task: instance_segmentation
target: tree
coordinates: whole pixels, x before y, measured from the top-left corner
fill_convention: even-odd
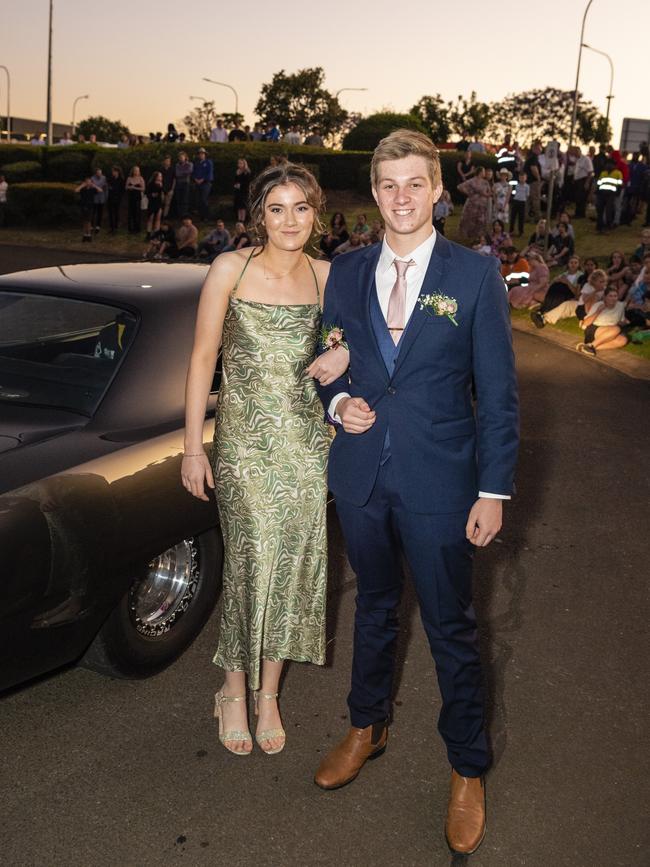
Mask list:
[[[452,102],[445,102],[439,93],[434,96],[424,96],[411,108],[409,113],[419,118],[428,131],[434,142],[442,144],[449,140],[452,129],[450,115]]]
[[[551,88],[543,88],[508,95],[502,100],[491,105],[491,118],[489,128],[490,137],[495,141],[502,140],[504,136],[508,132],[522,144],[529,144],[536,140],[556,139],[564,142],[568,141],[570,132],[574,92]],[[593,104],[582,99],[582,95],[578,93],[578,110],[575,134],[578,141],[587,144],[609,138],[605,119]]]
[[[303,133],[317,126],[324,137],[336,134],[343,126],[347,118],[347,111],[340,106],[337,98],[323,87],[325,74],[322,67],[304,69],[292,74],[286,74],[283,69],[274,74],[271,82],[263,85],[255,112],[264,124],[275,123],[283,130],[295,125]]]
[[[415,130],[427,134],[427,130],[418,116],[411,114],[400,114],[389,112],[381,112],[369,116],[361,120],[343,139],[343,149],[360,150],[372,150],[376,147],[380,140],[396,129],[405,128]]]
[[[452,129],[458,135],[465,133],[474,138],[480,138],[488,127],[491,113],[491,106],[478,100],[476,92],[472,91],[469,100],[459,94],[455,104],[450,103],[449,116]]]
[[[216,109],[214,101],[207,101],[200,106],[194,109],[187,115],[183,119],[183,123],[186,128],[190,138],[199,141],[208,141],[211,130],[216,124],[216,120],[221,116]]]
[[[100,115],[87,118],[83,120],[76,125],[76,131],[77,135],[82,135],[88,140],[90,135],[94,134],[98,142],[118,143],[122,135],[129,135],[129,129],[119,121],[113,121]]]

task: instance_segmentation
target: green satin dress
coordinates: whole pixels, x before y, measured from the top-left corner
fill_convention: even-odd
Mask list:
[[[327,555],[326,520],[326,467],[330,440],[313,379],[304,371],[314,358],[319,336],[321,315],[318,283],[314,274],[318,304],[274,305],[237,298],[235,294],[251,258],[251,254],[232,292],[224,321],[222,345],[223,376],[217,404],[213,456],[216,494],[224,543],[223,607],[218,647],[213,661],[228,671],[246,671],[251,689],[259,689],[261,659],[324,662]]]

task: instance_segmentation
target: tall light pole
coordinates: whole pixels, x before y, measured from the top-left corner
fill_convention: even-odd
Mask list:
[[[207,78],[203,76],[202,80],[206,82],[221,86],[228,88],[233,92],[235,99],[235,115],[239,117],[238,102],[238,93],[232,85]]]
[[[72,136],[75,136],[76,126],[75,122],[76,112],[76,106],[79,100],[89,99],[89,95],[83,95],[75,98],[73,102],[72,117]]]
[[[340,93],[347,91],[366,91],[369,89],[365,87],[346,87],[340,89],[335,92],[335,98],[338,99]]]
[[[575,128],[577,118],[578,96],[578,91],[580,70],[582,49],[584,41],[584,33],[586,20],[588,12],[593,0],[588,0],[583,16],[580,36],[579,47],[574,94],[572,115],[569,139],[568,148],[572,147]]]
[[[4,65],[0,65],[0,69],[4,70],[7,80],[7,138],[9,142],[11,139],[11,120],[10,97],[10,90],[11,86],[10,75],[8,68]]]
[[[605,57],[608,61],[610,66],[610,78],[609,93],[607,97],[606,96],[607,101],[606,120],[608,125],[609,121],[611,99],[614,98],[613,91],[614,68],[612,59],[607,53],[595,48],[588,44],[583,43],[582,47],[589,49],[593,52]]]
[[[47,136],[46,141],[48,145],[53,145],[52,124],[51,97],[52,83],[52,33],[53,11],[53,0],[49,1],[49,22],[48,45],[48,63],[47,86],[46,129]]]

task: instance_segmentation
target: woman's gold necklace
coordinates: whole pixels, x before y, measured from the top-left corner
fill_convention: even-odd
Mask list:
[[[301,266],[302,262],[302,256],[294,267],[284,274],[278,275],[267,275],[266,266],[265,268],[264,260],[262,261],[264,278],[267,280],[281,279],[291,274]]]

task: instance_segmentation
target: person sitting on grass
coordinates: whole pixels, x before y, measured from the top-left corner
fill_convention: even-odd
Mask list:
[[[251,242],[250,236],[243,222],[236,222],[234,233],[231,237],[230,244],[222,252],[228,252],[250,246]],[[241,242],[243,238],[245,242]]]
[[[563,278],[557,278],[549,288],[545,298],[540,307],[531,313],[531,318],[536,327],[542,328],[547,324],[554,324],[563,319],[568,319],[573,317],[584,318],[587,307],[595,301],[601,300],[607,284],[607,276],[604,270],[596,269],[591,274],[589,280],[581,287],[573,286]]]
[[[556,233],[551,236],[550,241],[550,245],[547,257],[548,264],[553,267],[558,266],[566,266],[570,257],[574,251],[574,242],[570,235],[566,224],[561,222],[557,225]]]
[[[370,228],[367,222],[366,214],[359,214],[357,217],[357,221],[353,229],[352,228],[352,232],[359,235],[366,234],[370,232]]]
[[[231,237],[222,219],[218,219],[214,229],[210,232],[198,246],[198,254],[201,258],[205,253],[210,263],[218,256],[225,251],[226,248],[231,245]]]
[[[508,291],[508,299],[511,306],[515,309],[520,309],[543,303],[549,287],[550,272],[540,253],[533,251],[528,255],[529,273],[528,281],[513,285]]]
[[[504,247],[513,245],[510,235],[505,229],[505,225],[503,221],[499,219],[495,219],[492,224],[491,247],[491,253],[498,258],[500,250]]]
[[[580,279],[584,273],[583,272],[580,267],[580,258],[577,254],[573,254],[569,259],[565,271],[561,273],[560,278],[564,278],[573,287],[580,285]]]
[[[608,275],[609,285],[616,287],[620,294],[621,288],[627,267],[627,263],[624,255],[620,250],[616,250],[611,253],[608,265],[606,270]]]
[[[617,288],[613,287],[607,287],[602,300],[592,305],[581,324],[584,331],[584,341],[577,344],[576,348],[579,352],[596,357],[598,351],[623,348],[629,340],[623,330],[629,323],[625,316],[625,304],[619,300]]]
[[[650,298],[650,279],[639,282],[636,282],[630,289],[624,301],[626,306],[626,316],[632,327],[638,327],[645,328],[648,315],[648,301]]]
[[[488,256],[492,255],[492,246],[490,238],[486,233],[480,234],[476,243],[472,245],[472,249],[482,255]]]
[[[175,243],[167,247],[165,251],[169,257],[174,259],[183,257],[192,258],[197,255],[197,251],[198,231],[189,215],[183,216],[181,226],[175,231]]]
[[[580,269],[580,258],[574,254],[569,260],[566,270],[553,280],[539,308],[531,312],[531,319],[537,328],[543,328],[545,323],[544,314],[566,301],[575,302],[577,293],[579,289],[579,280],[583,273]]]
[[[157,260],[161,259],[169,248],[175,246],[175,234],[173,229],[167,220],[163,220],[159,228],[151,234],[150,241],[143,254],[143,259],[153,259]]]
[[[382,241],[384,237],[385,233],[385,229],[382,220],[374,220],[371,226],[371,233],[370,233],[374,243]]]
[[[535,230],[529,239],[528,245],[522,250],[522,255],[525,256],[532,250],[543,253],[544,249],[546,233],[546,220],[542,218],[537,221]]]
[[[529,264],[526,258],[524,258],[512,244],[501,249],[500,254],[500,258],[502,263],[500,271],[505,281],[508,288],[518,285],[522,285],[528,283],[530,270]]]
[[[634,250],[634,255],[642,259],[646,253],[650,253],[650,228],[642,228],[639,246]],[[650,190],[650,181],[647,186]]]
[[[339,245],[333,252],[333,258],[352,251],[362,249],[362,239],[364,235],[353,231],[347,241]]]
[[[581,288],[588,282],[592,273],[599,267],[597,259],[593,257],[589,257],[584,259],[582,267],[582,274],[578,279],[578,286]]]

